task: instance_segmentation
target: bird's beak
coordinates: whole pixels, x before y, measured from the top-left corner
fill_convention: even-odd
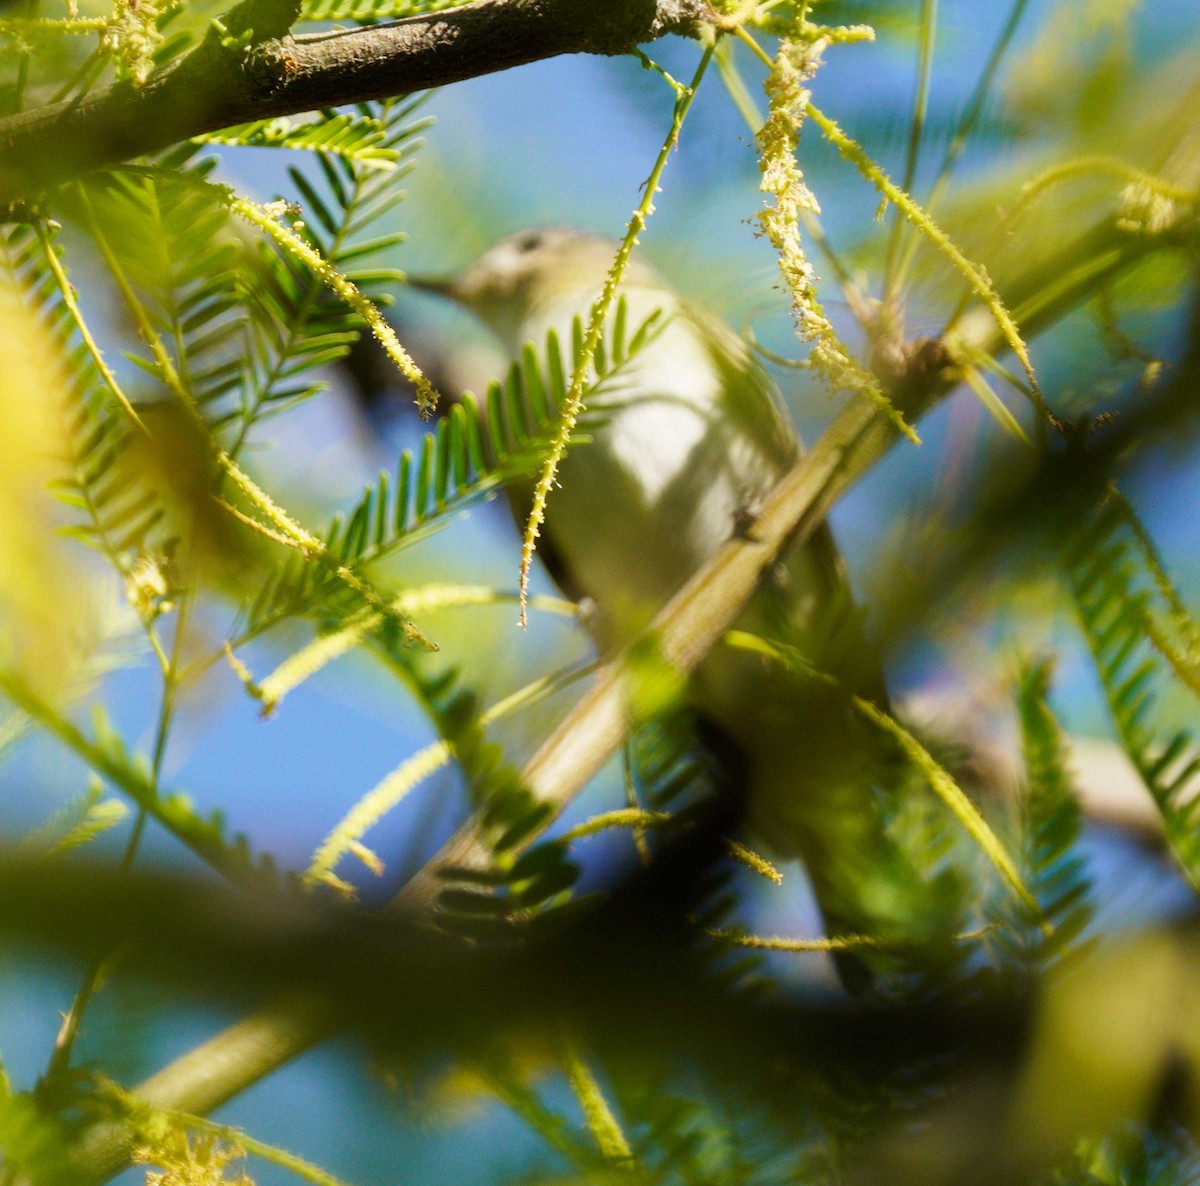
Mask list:
[[[431,293],[453,301],[460,304],[464,303],[463,295],[459,278],[454,276],[424,276],[411,274],[406,277],[407,286],[418,290]]]

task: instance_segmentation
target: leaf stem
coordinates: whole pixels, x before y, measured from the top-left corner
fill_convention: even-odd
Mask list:
[[[965,148],[982,112],[984,104],[1001,62],[1016,32],[1029,0],[1015,0],[1005,24],[993,48],[944,156],[924,207],[930,214],[935,209],[948,183],[954,167]],[[919,241],[919,237],[911,237],[906,245],[897,268],[895,285],[898,291],[903,286]]]
[[[922,137],[927,111],[930,80],[937,24],[937,0],[922,0],[920,23],[921,32],[918,63],[918,75],[902,189],[909,194],[913,191]],[[884,269],[884,302],[894,299],[899,286],[899,278],[895,266],[902,239],[904,224],[897,212],[892,221]]]
[[[84,1015],[101,982],[105,979],[116,954],[111,950],[101,952],[92,957],[70,1007],[63,1020],[41,1083],[51,1088],[69,1071],[75,1044]],[[186,630],[188,598],[181,599],[168,665],[162,671],[163,686],[161,695],[151,768],[151,793],[158,797],[162,763],[175,707],[175,695],[178,688],[183,637]],[[139,803],[132,829],[123,854],[119,869],[121,875],[127,874],[132,867],[144,830],[147,817],[147,805]],[[147,632],[152,630],[150,623],[146,623]]]
[[[831,144],[915,226],[947,258],[989,310],[1006,343],[1021,363],[1030,383],[1030,396],[1038,410],[1053,424],[1059,424],[1042,396],[1027,348],[1015,322],[985,271],[966,257],[949,237],[913,199],[893,182],[876,162],[829,117],[809,101],[806,113],[822,130]]]
[[[39,221],[34,226],[45,259],[54,277],[65,307],[70,315],[75,328],[104,383],[125,413],[142,432],[147,432],[146,427],[138,416],[129,399],[119,385],[114,374],[105,361],[102,353],[82,315],[75,294],[75,290],[54,247],[43,223]]]
[[[519,579],[521,628],[527,627],[528,585],[533,556],[544,520],[547,502],[556,480],[558,469],[583,407],[583,394],[588,373],[600,342],[607,316],[633,251],[654,208],[654,199],[659,191],[659,183],[671,153],[676,147],[682,126],[715,51],[715,41],[706,47],[690,84],[677,95],[670,128],[644,186],[643,198],[633,213],[602,290],[591,308],[582,346],[561,411],[558,427],[533,491],[532,504],[523,535]]]

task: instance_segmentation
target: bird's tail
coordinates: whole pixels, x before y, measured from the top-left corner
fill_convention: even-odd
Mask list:
[[[737,626],[766,647],[720,645],[701,666],[694,683],[696,704],[711,726],[724,737],[725,752],[738,754],[732,767],[743,783],[748,830],[773,853],[803,860],[829,936],[855,944],[835,958],[845,985],[862,990],[878,972],[903,968],[903,951],[930,940],[945,920],[935,901],[939,888],[925,878],[893,827],[904,777],[893,743],[861,708],[864,702],[887,711],[887,696],[881,666],[837,566],[831,538],[824,533],[791,557],[774,581],[768,580]]]

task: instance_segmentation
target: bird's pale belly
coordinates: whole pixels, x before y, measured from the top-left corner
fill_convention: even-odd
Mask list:
[[[602,637],[606,645],[624,641],[647,623],[672,594],[733,534],[739,518],[775,481],[779,470],[746,440],[731,439],[729,424],[673,397],[641,397],[637,404],[620,409],[589,442],[570,451],[561,468],[561,485],[550,498],[545,531],[549,542],[576,589],[593,600],[603,613]]]

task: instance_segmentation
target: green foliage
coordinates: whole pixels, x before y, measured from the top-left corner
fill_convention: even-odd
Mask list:
[[[80,514],[68,529],[78,538],[101,550],[123,577],[128,574],[133,554],[171,550],[172,540],[159,497],[142,480],[138,470],[127,463],[134,427],[111,398],[99,360],[83,336],[83,326],[73,314],[51,262],[62,268],[62,255],[55,228],[18,223],[5,228],[0,258],[13,280],[56,335],[65,363],[70,386],[62,393],[69,464],[58,492],[62,500]]]
[[[629,777],[638,802],[658,811],[676,809],[694,798],[694,794],[702,788],[706,773],[703,757],[696,749],[696,723],[686,707],[677,701],[634,729],[625,752]]]
[[[1128,504],[1114,492],[1092,516],[1073,545],[1067,571],[1079,618],[1121,743],[1157,806],[1172,855],[1193,886],[1200,886],[1200,801],[1197,797],[1200,764],[1191,729],[1165,729],[1156,718],[1158,691],[1176,672],[1163,654],[1175,654],[1158,600],[1163,596],[1156,559],[1144,550],[1146,536]]]
[[[1145,1134],[1129,1127],[1104,1138],[1083,1142],[1077,1154],[1077,1164],[1053,1176],[1054,1186],[1196,1186],[1200,1181],[1200,1155],[1186,1133],[1165,1125],[1163,1130]]]
[[[298,20],[303,21],[371,21],[396,19],[455,7],[460,0],[304,0]]]
[[[736,1113],[716,1098],[702,1099],[649,1068],[637,1067],[617,1079],[623,1113],[640,1118],[632,1138],[638,1163],[645,1167],[652,1181],[678,1182],[686,1186],[762,1186],[775,1182],[797,1180],[820,1183],[832,1180],[824,1134],[816,1116],[800,1113],[782,1130],[763,1115]]]
[[[61,1119],[41,1108],[32,1094],[0,1090],[0,1153],[6,1170],[26,1172],[43,1181],[57,1181],[40,1175],[54,1173],[63,1149],[69,1140],[69,1132]]]
[[[246,324],[239,299],[240,246],[226,212],[212,203],[198,183],[211,174],[215,158],[187,161],[188,151],[181,151],[154,170],[114,172],[82,192],[79,217],[95,236],[97,246],[112,269],[136,325],[142,319],[167,347],[169,365],[151,349],[151,354],[130,354],[129,358],[164,389],[174,391],[179,385],[204,418],[219,427],[231,414],[230,405],[240,382]]]
[[[403,156],[385,122],[370,116],[327,112],[319,119],[298,124],[286,119],[262,120],[235,126],[197,138],[198,142],[234,146],[279,148],[318,152],[330,156],[337,156],[362,165],[378,167],[395,166]]]
[[[84,794],[61,809],[35,832],[24,838],[21,848],[39,856],[52,857],[59,856],[88,843],[104,832],[121,823],[128,815],[128,808],[120,799],[104,798],[103,785],[94,778]]]
[[[316,174],[294,167],[288,172],[301,200],[301,231],[306,241],[365,295],[378,301],[389,299],[388,289],[402,278],[398,271],[374,262],[406,238],[398,230],[374,234],[376,224],[388,218],[405,196],[398,183],[407,171],[428,121],[414,118],[420,99],[388,102],[346,118],[343,147],[357,141],[368,153],[339,152],[322,142],[310,146],[318,150]],[[231,452],[235,455],[255,423],[296,406],[326,388],[326,379],[311,374],[343,358],[361,331],[362,320],[329,293],[323,281],[268,239],[257,242],[256,259],[245,275],[240,296],[252,311],[247,365],[252,369],[245,385]]]
[[[129,796],[134,803],[219,872],[235,881],[267,887],[276,885],[274,862],[268,857],[254,858],[245,835],[238,834],[232,838],[226,836],[223,812],[215,809],[207,818],[198,814],[188,797],[181,794],[161,794],[146,756],[132,752],[112,725],[101,703],[94,706],[91,738],[16,678],[0,669],[0,690],[86,763],[89,768]],[[95,817],[89,824],[86,815],[80,822],[86,829],[96,825]]]
[[[530,343],[502,382],[490,384],[482,406],[469,392],[450,408],[433,432],[426,434],[419,449],[401,452],[394,475],[384,471],[347,514],[335,516],[322,536],[324,547],[344,564],[360,571],[425,538],[461,510],[535,473],[548,448],[566,393],[568,370],[557,335],[551,332],[541,352]],[[334,575],[293,555],[264,584],[245,613],[248,630],[259,630],[288,616],[344,609],[338,601],[329,606],[330,594],[341,594]],[[599,352],[584,397],[603,404],[603,409],[585,414],[583,429],[601,423],[620,403],[622,377],[628,364],[653,340],[661,320],[654,315],[629,331],[622,301],[609,340]],[[581,327],[577,318],[574,327],[574,357],[579,358]]]
[[[1038,905],[1038,919],[1012,919],[998,930],[993,938],[1000,950],[1008,950],[1026,965],[1043,969],[1087,944],[1079,940],[1093,918],[1092,887],[1079,846],[1082,829],[1082,811],[1070,779],[1066,746],[1062,731],[1048,704],[1053,665],[1046,661],[1021,666],[1015,700],[1021,729],[1024,776],[1019,808],[1020,820],[1021,858],[1025,880]]]
[[[544,826],[552,810],[531,793],[499,744],[488,737],[476,693],[463,686],[459,672],[440,665],[406,647],[390,621],[380,631],[375,645],[388,663],[404,673],[405,681],[454,756],[480,824],[480,839],[488,858],[484,865],[460,866],[449,864],[438,875],[446,885],[437,895],[441,925],[460,935],[492,939],[509,932],[509,915],[528,912],[567,891],[579,872],[567,859],[561,846],[545,845],[521,855],[521,848]]]
[[[481,400],[466,394],[320,532],[306,529],[267,452],[266,425],[328,389],[366,327],[414,384],[396,331],[381,314],[400,287],[398,207],[427,122],[411,97],[188,133],[157,156],[97,169],[0,211],[0,274],[31,318],[0,325],[46,329],[45,398],[62,424],[54,531],[91,549],[72,579],[138,625],[153,700],[111,710],[122,686],[101,687],[80,724],[77,683],[17,664],[25,634],[57,629],[71,651],[73,619],[42,573],[14,573],[5,535],[32,517],[15,454],[0,471],[0,746],[36,726],[87,768],[91,781],[18,846],[41,892],[77,874],[118,827],[128,828],[120,870],[78,884],[130,888],[143,827],[159,828],[281,925],[279,936],[248,927],[264,955],[300,951],[293,980],[317,984],[418,1094],[425,1065],[407,1047],[464,1060],[468,1074],[530,1127],[550,1154],[524,1180],[734,1186],[879,1180],[897,1186],[978,1176],[1063,1183],[1182,1185],[1197,1179],[1194,1144],[1171,1128],[1175,1064],[1194,1072],[1195,998],[1161,1009],[1148,992],[1130,1040],[1127,1010],[1110,1018],[1113,1052],[1163,1039],[1162,1091],[1113,1136],[1079,1132],[1020,1077],[1019,1036],[1054,1026],[1025,989],[1068,980],[1106,945],[1082,848],[1086,811],[1070,771],[1070,743],[1050,706],[1051,659],[1021,667],[1016,688],[1023,789],[1009,858],[978,731],[909,727],[901,698],[846,696],[845,708],[882,746],[863,795],[887,842],[856,878],[884,926],[828,939],[755,934],[764,903],[794,922],[799,869],[748,849],[738,826],[745,775],[687,703],[688,679],[651,635],[622,657],[624,719],[536,720],[535,738],[568,736],[549,789],[493,726],[514,707],[542,703],[600,667],[525,650],[538,675],[486,708],[482,690],[508,678],[504,646],[473,654],[479,628],[448,662],[415,624],[420,589],[451,589],[404,554],[460,513],[502,493],[529,518],[520,567],[524,582],[564,448],[582,448],[642,391],[640,361],[667,327],[659,313],[634,326],[619,291],[711,59],[756,135],[762,120],[746,79],[767,66],[771,121],[761,142],[771,231],[808,357],[856,398],[788,479],[796,512],[782,531],[811,532],[841,495],[950,388],[965,383],[1040,461],[1062,459],[1046,442],[1071,411],[1060,372],[1042,395],[1027,341],[1104,290],[1101,326],[1121,365],[1137,360],[1148,406],[1171,369],[1119,327],[1110,294],[1138,296],[1144,322],[1173,313],[1196,254],[1195,116],[1187,105],[1144,130],[1129,114],[1136,64],[1122,55],[1139,19],[1118,1],[1095,8],[1106,62],[1073,48],[1069,85],[1054,70],[1059,42],[1091,46],[1083,2],[1062,3],[1020,63],[1024,105],[997,96],[998,73],[1030,4],[1013,0],[967,103],[931,109],[937,4],[719,2],[687,86],[640,52],[654,86],[672,91],[671,117],[601,292],[564,341],[531,342]],[[96,950],[85,904],[50,936],[87,965],[36,1092],[17,1092],[0,1066],[0,1183],[57,1183],[63,1157],[116,1144],[182,1185],[236,1173],[244,1151],[313,1182],[341,1181],[296,1156],[193,1114],[225,1101],[331,1030],[290,1001],[195,1050],[139,1092],[87,1077],[75,1037],[97,1024],[89,1004],[111,977],[142,975],[137,951]],[[226,658],[267,714],[333,655],[360,646],[438,735],[364,796],[344,787],[342,748],[367,744],[367,714],[327,746],[346,814],[296,879],[169,786],[180,712],[213,698],[203,677]],[[1155,801],[1174,859],[1200,889],[1200,762],[1193,728],[1165,727],[1165,688],[1193,709],[1200,688],[1200,631],[1137,514],[1113,489],[1071,542],[1067,577],[1119,738]],[[94,91],[114,78],[134,105],[197,45],[253,71],[290,42],[256,35],[260,19],[360,23],[435,14],[458,0],[307,0],[291,13],[216,0],[179,6],[121,0],[102,16],[25,9],[0,19],[3,110],[40,119],[39,104],[74,99],[84,128]],[[361,836],[441,766],[464,787],[467,819],[449,856],[435,858],[391,905],[430,907],[411,949],[351,949],[360,934],[393,938],[388,913],[303,897],[319,887],[355,896],[338,863],[348,856],[385,871]],[[860,20],[918,59],[912,112],[870,104],[860,145],[813,101],[821,58],[869,38]],[[710,639],[735,620],[718,598],[737,563],[779,593],[788,614],[829,589],[764,549],[761,530],[788,512],[747,497],[702,588],[694,635]],[[823,135],[880,198],[884,235],[867,226],[850,262],[823,229],[802,129]],[[938,207],[962,154],[1022,136],[1062,155],[978,188],[977,208],[1006,210],[962,240]],[[543,970],[566,983],[598,934],[614,969],[589,966],[603,992],[520,1012],[504,996],[479,1004],[457,1033],[436,1029],[476,970],[536,994]],[[221,920],[230,935],[176,935],[154,954],[167,976],[188,977],[192,942],[238,953],[201,984],[217,997],[275,982],[249,967],[240,920]],[[943,658],[985,669],[1000,633],[1026,645],[1025,588],[1003,606],[967,571],[964,602],[990,616],[983,648],[964,614]],[[215,180],[217,163],[248,147],[289,150],[288,194],[265,206]],[[905,458],[957,500],[964,468],[1021,469],[952,415],[944,468],[924,451]],[[766,656],[827,687],[812,661],[742,631],[747,712],[782,686],[755,665]],[[625,727],[624,787],[568,827],[556,820]],[[1046,214],[1047,196],[1099,169],[1110,184],[1092,231]],[[317,637],[258,685],[242,647],[299,618]],[[984,1170],[961,1150],[979,1126],[981,1149],[999,1146],[995,1101],[1001,1086],[1050,1132],[1002,1132],[1008,1145]],[[931,663],[930,604],[911,604],[881,658]],[[1155,407],[1118,421],[1121,465],[1137,466],[1160,424]],[[846,977],[854,1002],[812,970],[860,949],[875,979]],[[920,247],[938,258],[937,292],[923,305],[910,285]],[[985,372],[1033,399],[1022,420],[989,388]],[[484,202],[441,160],[460,211]],[[879,157],[903,139],[908,149],[900,185]],[[19,892],[4,916],[44,939]],[[226,763],[253,792],[260,767],[232,753]],[[795,771],[805,793],[840,801],[808,768]],[[611,909],[630,934],[581,933]],[[446,603],[462,611],[501,600],[487,589]],[[1083,365],[1068,331],[1044,350],[1058,352]],[[1125,146],[1142,140],[1164,159],[1125,159]],[[1039,140],[1035,124],[1061,107],[1064,121]],[[1187,410],[1164,401],[1160,422],[1175,425]],[[1076,148],[1101,128],[1105,155]],[[1016,893],[1000,899],[987,857]],[[715,802],[730,834],[705,830]],[[1046,1170],[1040,1150],[1076,1150]],[[945,148],[935,180],[922,153]]]

